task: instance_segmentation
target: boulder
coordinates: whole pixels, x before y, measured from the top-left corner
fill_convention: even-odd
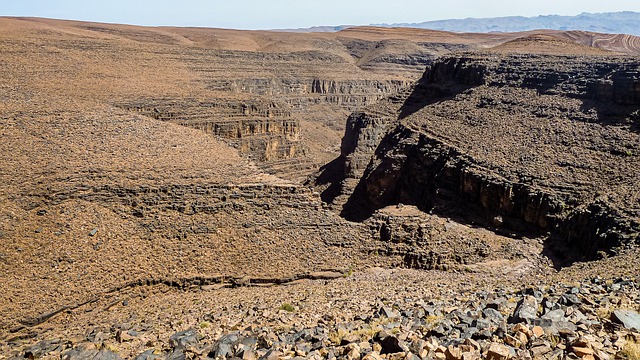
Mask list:
[[[169,345],[173,348],[182,349],[186,349],[195,346],[198,342],[197,333],[195,329],[189,329],[176,333],[169,338]]]
[[[510,348],[502,344],[496,343],[491,343],[487,351],[487,360],[506,360],[511,358],[511,353]]]
[[[621,309],[619,310],[615,310],[611,315],[611,319],[612,321],[623,325],[625,328],[640,331],[640,315],[637,311]]]
[[[511,322],[516,323],[521,322],[532,323],[537,317],[538,302],[536,298],[532,296],[525,296],[518,304],[511,318]]]

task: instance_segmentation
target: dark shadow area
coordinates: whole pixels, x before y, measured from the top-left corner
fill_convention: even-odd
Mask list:
[[[640,133],[640,105],[631,105],[619,104],[612,102],[605,102],[589,99],[583,101],[581,108],[581,111],[586,112],[595,111],[597,114],[597,123],[607,126],[628,126],[629,131],[636,133]]]
[[[372,216],[377,209],[368,204],[366,198],[366,187],[363,180],[361,179],[356,186],[343,207],[340,216],[349,221],[356,222],[363,222]]]
[[[617,69],[612,69],[606,76],[607,80],[601,80],[593,82],[588,86],[589,97],[584,99],[580,110],[586,113],[592,111],[596,112],[599,124],[621,126],[628,126],[630,131],[640,133],[640,70],[637,65],[632,67],[626,64]]]
[[[424,77],[423,77],[403,104],[400,110],[399,121],[417,112],[426,106],[450,99],[463,92],[473,87],[472,86],[453,84],[428,84]]]
[[[398,119],[401,120],[413,114],[426,106],[445,100],[450,99],[463,92],[469,89],[484,84],[483,68],[477,67],[466,67],[464,72],[461,67],[450,60],[442,63],[436,63],[424,73],[422,77],[416,84],[413,90],[401,107]],[[448,74],[444,68],[454,67],[453,73]]]
[[[362,222],[370,217],[376,210],[392,203],[398,196],[398,186],[397,182],[392,183],[387,181],[381,189],[384,194],[378,194],[376,203],[372,203],[367,193],[368,186],[367,181],[373,173],[391,170],[392,165],[383,162],[373,169],[370,164],[360,178],[354,190],[343,207],[341,216],[350,221]],[[374,156],[379,159],[384,158],[387,150],[393,148],[400,153],[404,151],[395,147],[398,137],[407,136],[407,129],[403,130],[397,127],[388,132],[382,139],[375,150]],[[400,174],[404,173],[403,169],[392,169]],[[397,165],[403,166],[402,163]]]
[[[331,203],[335,198],[341,194],[342,188],[342,181],[345,180],[344,171],[345,162],[344,157],[340,156],[329,163],[322,166],[319,171],[319,175],[314,179],[309,180],[305,185],[310,185],[311,181],[313,187],[325,187],[327,188],[320,193],[321,200],[326,203]]]
[[[577,208],[564,219],[558,223],[551,235],[545,240],[543,254],[553,260],[554,266],[559,269],[577,262],[584,262],[602,259],[614,255],[623,246],[640,244],[640,239],[636,235],[640,229],[640,223],[619,213],[605,202],[597,201],[581,209]]]
[[[534,72],[530,75],[523,75],[521,86],[524,88],[534,90],[540,95],[549,95],[558,94],[559,89],[559,85],[569,82],[572,78],[572,74],[568,72],[561,72],[541,71],[539,72]],[[564,92],[563,96],[570,96],[572,95]]]

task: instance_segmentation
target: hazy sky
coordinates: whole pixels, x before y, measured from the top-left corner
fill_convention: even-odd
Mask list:
[[[215,27],[246,29],[266,29],[308,27],[316,25],[358,25],[376,23],[406,23],[455,18],[508,16],[513,15],[531,16],[557,14],[562,15],[576,15],[582,12],[640,11],[640,0],[538,0],[532,1],[518,0],[314,0],[33,0],[0,0],[0,16],[29,16],[144,25],[165,25]]]

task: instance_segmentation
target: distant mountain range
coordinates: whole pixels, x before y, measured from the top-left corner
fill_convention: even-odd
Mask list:
[[[574,16],[547,15],[534,17],[511,16],[507,17],[454,19],[431,21],[419,23],[373,24],[374,26],[389,27],[407,27],[460,32],[478,32],[482,33],[493,32],[516,32],[540,29],[565,30],[579,30],[603,33],[628,34],[640,36],[640,12],[622,11],[624,12],[594,13],[584,13]],[[340,26],[322,26],[305,29],[298,29],[294,31],[320,32],[325,31],[338,31],[351,26],[345,25]]]
[[[376,26],[409,27],[460,32],[515,32],[542,29],[565,30],[580,30],[603,33],[621,33],[635,35],[640,35],[640,13],[627,11],[623,12],[599,13],[583,13],[576,16],[567,16],[551,15],[532,17],[510,16],[512,17],[454,19],[405,24],[381,24]]]

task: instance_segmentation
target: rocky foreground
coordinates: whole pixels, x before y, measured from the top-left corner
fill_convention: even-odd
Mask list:
[[[640,354],[640,285],[636,278],[624,277],[613,279],[595,277],[581,282],[511,289],[498,287],[492,291],[461,291],[455,296],[414,296],[409,292],[369,302],[345,298],[344,307],[317,314],[307,313],[301,304],[282,303],[278,309],[232,303],[222,311],[209,313],[197,325],[160,338],[152,324],[134,321],[115,324],[109,328],[93,328],[84,335],[69,339],[51,339],[13,350],[9,358],[114,359],[126,358],[145,359],[319,359],[323,358],[368,359],[637,359]],[[350,273],[334,281],[352,284]],[[326,287],[332,281],[324,279]],[[14,344],[20,343],[20,339],[13,339]],[[364,276],[356,273],[355,278]]]

